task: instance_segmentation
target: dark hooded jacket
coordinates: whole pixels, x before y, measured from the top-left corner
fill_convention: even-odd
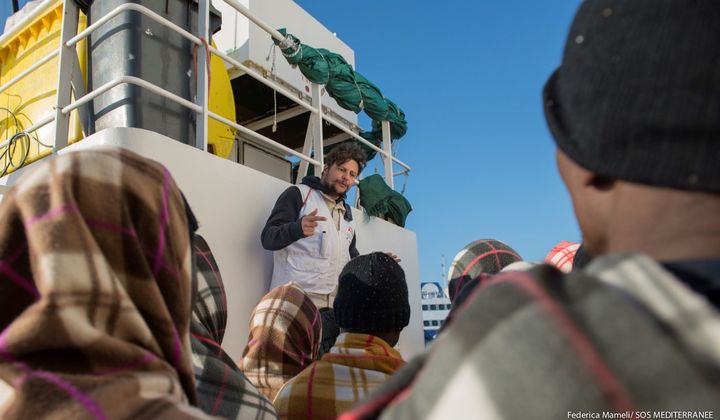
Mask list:
[[[303,198],[298,187],[292,185],[280,195],[271,213],[261,234],[261,241],[264,248],[273,251],[282,249],[304,237],[301,225],[300,214],[303,204]],[[327,189],[316,176],[307,176],[302,179],[303,184],[327,194]],[[345,201],[345,194],[337,199],[343,202],[345,209],[344,218],[348,221],[352,221],[352,214],[350,206]],[[355,257],[360,254],[356,248],[356,236],[354,236],[348,250],[351,258]]]

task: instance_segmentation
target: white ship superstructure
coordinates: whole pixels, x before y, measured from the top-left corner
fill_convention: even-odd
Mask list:
[[[423,326],[425,341],[427,343],[431,341],[436,337],[439,330],[443,325],[447,317],[452,306],[449,297],[439,283],[423,283],[421,287],[421,298],[423,322]]]
[[[266,60],[278,28],[284,27],[306,42],[338,52],[353,64],[355,52],[291,0],[212,0],[212,6],[222,14],[222,30],[213,37],[216,47],[209,46],[213,12],[209,0],[197,0],[195,31],[185,30],[141,1],[135,2],[95,0],[93,7],[105,2],[108,10],[84,30],[84,22],[78,27],[78,7],[73,0],[45,0],[0,38],[4,58],[13,53],[19,61],[27,34],[55,34],[45,42],[53,47],[12,73],[0,74],[0,98],[10,104],[12,98],[23,100],[24,90],[43,81],[56,91],[41,114],[17,129],[33,146],[36,139],[48,146],[16,166],[25,166],[0,178],[0,185],[11,186],[22,173],[33,170],[32,160],[40,160],[51,154],[110,145],[124,147],[165,164],[187,197],[200,222],[200,231],[212,249],[227,287],[228,322],[224,348],[237,361],[246,344],[249,312],[268,288],[272,269],[272,254],[261,247],[259,235],[277,196],[294,181],[291,164],[299,162],[300,175],[312,166],[318,174],[323,166],[321,149],[326,145],[352,138],[367,143],[359,134],[356,115],[338,106],[326,93],[322,85],[309,82],[279,54]],[[165,67],[148,71],[159,72],[156,79],[126,74],[113,75],[100,85],[87,82],[88,52],[81,46],[90,38],[94,54],[98,54],[99,42],[92,34],[109,29],[127,16],[142,17],[141,41],[151,45],[163,36],[174,36],[188,44],[189,68],[182,68],[179,87],[198,85],[189,99],[158,85],[168,80]],[[424,349],[416,233],[354,209],[359,252],[390,251],[398,255],[407,274],[412,312],[409,326],[403,331],[398,348],[407,359]],[[120,91],[131,96],[140,91],[149,98],[159,119],[177,117],[179,121],[189,120],[192,131],[184,142],[131,120],[106,116],[133,101],[132,97],[113,102]],[[368,143],[383,160],[385,181],[393,188],[395,176],[406,176],[410,167],[391,155],[389,124],[383,123],[383,142],[380,148]],[[169,51],[162,49],[155,55],[150,47],[119,57],[108,57],[111,67],[131,61],[156,60]],[[219,106],[221,89],[212,87],[221,82],[226,68],[234,106],[233,113]],[[210,153],[226,146],[229,153],[223,157]],[[91,54],[91,67],[101,61]],[[9,138],[0,148],[8,150]],[[163,113],[162,105],[174,110]],[[184,0],[170,0],[170,5]]]

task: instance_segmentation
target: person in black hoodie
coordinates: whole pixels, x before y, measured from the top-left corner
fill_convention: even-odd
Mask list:
[[[356,248],[356,239],[350,206],[345,202],[346,194],[353,185],[366,163],[366,155],[357,144],[346,143],[336,147],[327,154],[321,177],[306,176],[300,185],[288,187],[279,197],[261,234],[261,242],[265,249],[274,251],[274,267],[271,288],[293,281],[299,284],[311,298],[318,308],[332,307],[339,274],[347,262],[359,254]]]

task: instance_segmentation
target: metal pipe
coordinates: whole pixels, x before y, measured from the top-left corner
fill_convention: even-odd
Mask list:
[[[62,108],[68,105],[72,102],[72,88],[71,88],[74,70],[77,66],[77,56],[75,47],[67,47],[64,43],[76,33],[77,35],[80,12],[78,7],[74,0],[65,0],[63,7],[63,14],[61,27],[57,74],[55,106],[55,126],[53,142],[53,153],[58,151],[67,146],[68,142],[69,119],[69,115],[62,113]]]
[[[392,143],[390,125],[389,121],[385,120],[381,122],[382,128],[382,145],[386,155],[382,158],[385,174],[386,182],[390,188],[394,189],[394,180],[392,162],[393,164],[392,156],[391,141]]]
[[[213,47],[209,47],[211,52],[270,88],[274,89],[309,111],[318,113],[327,121],[377,152],[389,157],[394,161],[405,168],[401,173],[407,173],[412,168],[366,140],[333,118],[327,115],[320,109],[308,104],[293,93],[258,74],[253,70]],[[181,104],[198,113],[202,113],[204,108],[141,79],[130,76],[123,76],[107,83],[62,109],[64,115],[89,102],[103,93],[122,83],[134,84],[147,89],[161,96]],[[119,6],[99,20],[66,42],[66,46],[70,47],[88,36],[98,27],[124,11],[134,11],[144,14],[158,23],[173,30],[198,46],[202,43],[199,38],[145,7],[135,3],[126,3]],[[305,156],[287,147],[238,124],[217,115],[209,112],[208,116],[229,125],[242,132],[317,166],[320,162]],[[275,39],[281,42],[287,40],[281,33],[267,25],[244,6],[235,0],[223,0],[268,33]],[[20,28],[44,13],[55,0],[47,0],[9,32],[0,38],[0,44],[14,36],[19,32]],[[46,56],[22,73],[0,87],[0,92],[5,90],[22,78],[56,56],[57,50]],[[55,117],[46,117],[26,131],[31,132],[43,126],[52,121]]]
[[[402,166],[409,171],[411,170],[410,166],[393,157],[355,133],[321,111],[313,109],[315,107],[309,107],[302,101],[295,101],[294,97],[287,93],[283,92],[285,96],[314,112],[320,112],[323,118],[345,132],[377,152],[385,156],[389,156],[392,160]],[[241,4],[236,0],[223,0],[228,4],[246,17],[262,29],[269,33],[274,39],[280,42],[285,42],[287,38],[253,14],[248,8]],[[219,56],[232,65],[244,71],[268,86],[282,92],[282,90],[277,88],[264,80],[257,77],[245,66],[216,49],[211,47],[211,52]]]
[[[345,132],[377,152],[383,154],[381,155],[387,156],[387,153],[383,150],[368,141],[356,133],[349,129],[333,118],[323,113],[323,118],[327,121],[334,125],[341,130]],[[411,170],[411,167],[391,155],[392,160],[409,171]]]
[[[266,127],[272,125],[274,121],[278,122],[278,123],[308,112],[307,110],[301,107],[293,107],[279,113],[273,116],[269,116],[253,122],[246,125],[246,127],[252,130],[259,130]]]
[[[22,131],[26,133],[30,133],[46,125],[51,122],[56,118],[54,114],[43,118],[27,129]],[[0,143],[0,149],[8,146],[12,138]]]
[[[135,11],[148,17],[158,23],[177,32],[184,37],[197,45],[201,44],[200,39],[194,35],[142,5],[131,3],[126,3],[117,7],[81,32],[66,42],[66,46],[71,46],[90,35],[90,33],[105,23],[119,14],[126,11]]]
[[[122,83],[134,84],[145,88],[159,95],[179,103],[191,109],[197,113],[201,113],[204,108],[141,79],[130,76],[122,76],[105,84],[89,93],[63,109],[63,113],[67,113],[88,102],[105,92]],[[240,125],[208,111],[208,116],[229,125],[246,134],[280,149],[287,153],[314,164],[319,164],[318,161],[305,156],[285,146]],[[74,44],[111,18],[121,12],[128,10],[133,10],[145,14],[161,23],[165,19],[159,16],[152,16],[153,12],[138,4],[127,3],[117,8],[74,38],[68,41],[68,45]],[[261,76],[256,76],[252,70],[222,53],[211,46],[210,51],[226,60],[231,64],[247,72],[257,79],[271,87],[276,88],[271,82],[265,81]],[[311,111],[317,110],[298,98],[297,103]],[[279,91],[291,99],[297,99],[290,93],[280,87]],[[200,40],[188,33],[187,38],[199,44]]]
[[[25,70],[0,87],[0,93],[4,91],[35,70],[44,64],[48,62],[54,58],[59,54],[59,50],[55,50],[36,62]]]
[[[161,96],[179,103],[198,113],[202,113],[202,107],[164,90],[142,79],[131,76],[121,76],[99,87],[92,92],[84,96],[62,110],[63,113],[68,113],[107,91],[120,84],[125,83],[137,85],[145,88]],[[208,116],[253,137],[258,140],[269,144],[297,157],[313,164],[319,164],[319,162],[303,155],[275,141],[234,122],[212,112],[208,111]]]
[[[317,112],[316,108],[299,98],[291,92],[281,87],[276,86],[265,78],[258,74],[253,70],[222,52],[211,46],[210,47],[210,51],[224,60],[233,66],[245,72],[253,78],[271,88],[276,90],[294,102],[312,112]]]
[[[21,32],[25,30],[29,25],[33,21],[47,12],[51,5],[55,3],[56,0],[47,0],[38,6],[28,15],[19,22],[18,22],[7,32],[0,37],[0,45],[5,45],[9,40],[14,38]]]
[[[317,108],[308,104],[283,88],[275,86],[273,83],[258,75],[253,70],[222,52],[211,46],[210,51],[224,60],[233,66],[245,72],[255,79],[269,87],[275,89],[294,102],[312,112],[318,112]],[[385,155],[385,151],[374,145],[333,118],[323,112],[322,115],[324,119],[343,131],[350,135],[377,152]],[[391,156],[394,161],[405,168],[406,170],[410,171],[411,167],[396,158]]]
[[[322,172],[324,165],[323,123],[322,116],[322,95],[320,85],[314,83],[311,85],[312,101],[313,106],[317,108],[319,112],[311,114],[309,118],[308,126],[312,128],[312,146],[315,157],[319,159],[319,165],[315,165],[314,169],[316,174],[320,174]]]
[[[269,33],[273,38],[279,42],[286,42],[286,37],[281,34],[280,32],[273,28],[268,25],[258,17],[252,13],[249,9],[240,3],[236,0],[224,0],[225,2],[258,26],[262,29]]]
[[[386,152],[368,141],[358,134],[354,132],[333,118],[323,113],[323,119],[324,119],[332,124],[349,135],[366,145],[377,152],[383,154]]]
[[[40,128],[55,120],[55,115],[50,115],[45,117],[24,131],[28,133],[35,131]]]
[[[50,115],[45,117],[27,129],[22,131],[26,133],[30,133],[46,125],[51,122],[55,119],[55,115]],[[0,142],[0,149],[4,148],[4,147],[8,146],[12,139],[13,138]]]
[[[273,146],[287,153],[295,156],[314,165],[320,165],[320,162],[314,159],[308,157],[273,140],[234,122],[216,114],[210,111],[209,110],[208,116],[218,121],[230,126],[243,133],[255,138],[255,139]]]
[[[198,19],[197,28],[201,39],[206,40],[200,48],[198,48],[196,57],[197,61],[196,74],[196,83],[195,100],[201,108],[201,112],[197,115],[195,129],[195,147],[201,150],[207,151],[208,132],[208,122],[209,90],[210,92],[209,81],[210,63],[211,57],[209,51],[209,37],[208,33],[209,23],[209,9],[208,4],[210,0],[198,0]],[[202,53],[199,52],[202,47]]]
[[[62,112],[66,114],[79,107],[91,101],[98,96],[120,84],[125,83],[136,85],[147,89],[163,97],[174,101],[198,113],[203,112],[200,106],[181,97],[171,93],[144,80],[133,76],[121,76],[106,83],[80,98],[71,104],[63,108]]]
[[[412,169],[411,167],[398,159],[394,157],[392,157],[393,161],[404,168],[405,168],[405,171],[409,173]]]

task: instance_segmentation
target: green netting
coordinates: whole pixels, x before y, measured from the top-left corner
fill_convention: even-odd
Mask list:
[[[378,87],[373,84],[360,74],[354,71],[342,56],[325,49],[316,49],[305,44],[282,28],[278,30],[295,45],[280,50],[291,65],[297,65],[304,76],[314,83],[324,84],[329,95],[342,107],[357,113],[363,110],[373,120],[372,129],[369,133],[364,133],[363,137],[378,145],[382,138],[381,122],[385,120],[390,122],[392,139],[399,139],[407,132],[407,125],[405,115],[400,108],[384,96]],[[372,150],[372,157],[376,154]]]
[[[362,95],[359,89],[354,82],[354,73],[351,66],[345,60],[342,56],[331,52],[326,58],[332,70],[330,78],[326,84],[326,89],[328,93],[333,92],[332,96],[340,106],[356,113],[362,112]]]
[[[387,117],[387,120],[391,122],[390,126],[392,139],[398,139],[404,136],[407,130],[407,124],[404,112],[395,104],[387,98],[386,100],[389,110]],[[372,120],[372,130],[361,134],[362,137],[378,146],[382,140],[382,121]],[[375,151],[372,151],[374,157]],[[376,142],[373,140],[379,140]]]
[[[383,218],[389,218],[399,226],[404,227],[408,215],[412,210],[410,203],[403,195],[395,191],[388,186],[380,175],[374,174],[361,180],[358,186],[360,195],[360,204],[364,207],[368,214]]]

